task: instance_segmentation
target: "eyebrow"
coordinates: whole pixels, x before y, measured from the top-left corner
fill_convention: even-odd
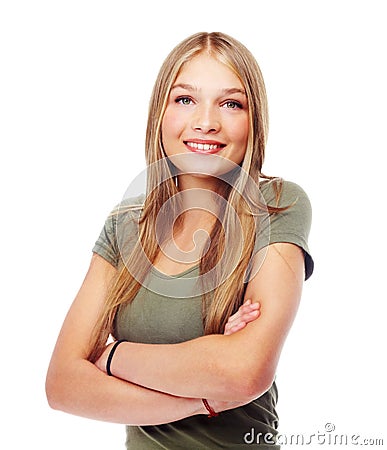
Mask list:
[[[246,96],[246,93],[244,89],[236,88],[224,88],[219,91],[224,95],[228,95],[238,93],[243,95]],[[198,89],[196,87],[189,84],[183,83],[179,83],[172,86],[171,91],[177,88],[181,88],[190,91],[196,92],[200,89]]]

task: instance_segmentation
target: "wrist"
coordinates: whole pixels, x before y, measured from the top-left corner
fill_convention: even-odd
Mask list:
[[[201,399],[199,398],[190,398],[192,399],[188,399],[192,402],[194,411],[192,415],[207,415],[208,413]]]
[[[106,371],[107,375],[111,376],[114,375],[113,368],[113,359],[118,355],[116,355],[118,348],[122,343],[127,342],[127,341],[122,339],[115,342],[110,348],[110,350],[107,357],[106,364]]]
[[[202,400],[201,400],[207,414],[208,418],[216,417],[220,414],[219,413],[215,411],[213,407],[210,404],[208,400],[203,398]]]

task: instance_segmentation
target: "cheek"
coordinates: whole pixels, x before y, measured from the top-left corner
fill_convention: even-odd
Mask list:
[[[230,156],[234,163],[239,164],[242,162],[245,156],[248,141],[249,131],[249,123],[248,119],[240,118],[240,120],[236,120],[231,124],[228,130],[228,137],[232,140],[234,144],[232,153]]]
[[[249,123],[248,118],[246,118],[241,125],[240,129],[241,137],[240,136],[242,142],[243,141],[247,146],[247,142],[249,134]]]
[[[228,135],[237,145],[246,147],[247,143],[249,134],[249,123],[248,118],[241,118],[238,120],[236,120],[231,123],[230,124]]]
[[[164,115],[162,123],[162,131],[163,139],[167,140],[171,139],[176,138],[181,134],[182,128],[182,124],[178,114],[172,111],[167,108]]]

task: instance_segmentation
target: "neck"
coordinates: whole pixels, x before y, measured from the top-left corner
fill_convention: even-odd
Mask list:
[[[217,192],[221,183],[219,179],[215,177],[207,176],[202,177],[195,175],[195,176],[188,174],[179,174],[178,177],[178,188],[181,192],[186,190],[193,189],[199,189],[207,191]]]

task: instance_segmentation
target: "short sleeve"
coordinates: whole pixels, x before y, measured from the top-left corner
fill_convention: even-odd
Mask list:
[[[119,253],[116,236],[116,227],[117,223],[116,219],[116,215],[113,210],[107,218],[98,238],[92,250],[95,253],[99,255],[112,265],[117,268],[119,260]]]
[[[264,182],[261,187],[262,194],[268,206],[276,206],[284,207],[289,206],[289,208],[281,212],[270,215],[270,227],[269,244],[283,242],[292,243],[300,247],[304,251],[305,269],[305,281],[312,275],[314,267],[314,262],[311,256],[308,244],[308,239],[311,226],[312,216],[312,211],[311,204],[307,195],[303,189],[295,183],[288,181],[283,181],[280,194],[279,204],[276,205],[276,193],[274,185],[278,180],[272,180],[269,182]]]
[[[138,238],[138,222],[143,206],[145,196],[143,194],[137,197],[124,199],[120,204],[116,205],[108,216],[97,240],[92,250],[95,253],[99,255],[115,267],[118,268],[120,261],[128,257],[131,253]]]

